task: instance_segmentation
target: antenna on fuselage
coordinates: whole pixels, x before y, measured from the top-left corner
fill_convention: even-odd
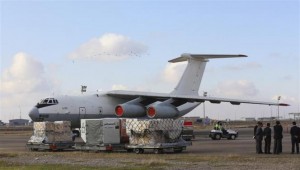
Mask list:
[[[81,85],[81,93],[84,94],[82,93],[86,92],[87,86]]]

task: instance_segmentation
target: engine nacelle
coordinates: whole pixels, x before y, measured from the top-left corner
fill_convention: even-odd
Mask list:
[[[170,104],[166,103],[160,103],[160,104],[149,106],[147,109],[147,116],[150,118],[174,118],[178,116],[179,114],[179,113],[178,109],[174,106]]]
[[[146,114],[146,110],[144,106],[140,104],[136,103],[129,103],[127,104],[121,104],[116,106],[115,111],[116,116],[121,117],[125,117],[129,118],[136,117],[144,117]]]

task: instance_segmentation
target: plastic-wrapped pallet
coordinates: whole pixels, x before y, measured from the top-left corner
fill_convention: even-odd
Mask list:
[[[55,137],[54,130],[55,129],[54,124],[53,122],[34,122],[33,127],[34,129],[33,134],[29,140],[28,142],[33,143],[50,143],[55,141]]]
[[[54,123],[55,131],[54,129],[55,135],[55,142],[71,142],[72,140],[72,139],[71,122],[69,121],[55,121]]]
[[[178,141],[181,135],[182,130],[183,126],[183,121],[181,120],[165,119],[127,119],[126,122],[126,131],[129,136],[129,143],[132,144],[147,144],[151,145],[159,143],[173,143]]]
[[[55,122],[34,122],[33,129],[34,127],[34,131],[33,134],[29,140],[28,142],[31,143],[45,143],[64,142],[68,142],[72,141],[72,132],[70,126],[70,121],[59,121]]]

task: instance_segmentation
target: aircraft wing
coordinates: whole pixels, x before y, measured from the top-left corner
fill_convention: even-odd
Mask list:
[[[170,99],[177,101],[178,105],[188,102],[200,102],[209,101],[210,103],[219,104],[222,102],[228,102],[232,104],[233,105],[240,105],[241,103],[254,104],[267,105],[272,106],[270,105],[281,106],[289,106],[289,104],[273,102],[269,102],[255,101],[250,100],[230,99],[226,98],[208,97],[200,96],[182,95],[178,95],[162,93],[142,92],[133,91],[115,90],[107,92],[107,95],[114,97],[130,100],[133,100],[137,98],[141,98],[152,102],[159,101],[164,101]]]

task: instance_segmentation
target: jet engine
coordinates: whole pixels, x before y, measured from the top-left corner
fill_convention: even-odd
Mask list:
[[[147,109],[147,116],[150,118],[174,118],[178,116],[179,114],[179,113],[178,109],[174,106],[168,103],[160,103],[160,104],[149,106]]]
[[[115,111],[116,116],[121,117],[125,117],[129,118],[134,117],[144,117],[146,114],[146,110],[144,106],[138,103],[125,103],[116,106]]]

